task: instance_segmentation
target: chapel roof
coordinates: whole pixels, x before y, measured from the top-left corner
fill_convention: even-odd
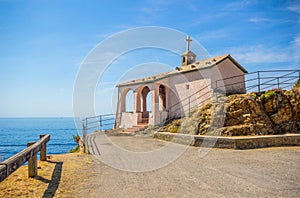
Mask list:
[[[191,64],[187,65],[183,67],[176,67],[176,69],[172,71],[159,74],[152,76],[147,77],[145,78],[137,79],[130,81],[118,84],[117,87],[121,87],[131,85],[142,84],[155,82],[160,80],[171,76],[194,71],[199,70],[210,68],[215,66],[228,58],[229,59],[242,71],[247,74],[247,70],[240,65],[234,58],[232,58],[230,54],[224,54],[226,55],[217,56],[197,61]]]

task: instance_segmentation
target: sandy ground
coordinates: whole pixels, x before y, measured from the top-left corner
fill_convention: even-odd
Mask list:
[[[21,167],[2,182],[0,184],[0,197],[53,197],[55,194],[55,197],[71,197],[72,194],[76,193],[77,190],[81,188],[82,184],[83,183],[89,180],[88,174],[89,170],[93,167],[93,158],[91,155],[83,154],[71,154],[58,155],[53,155],[46,161],[38,161],[38,177],[34,178],[28,178],[28,170],[26,165]]]
[[[0,197],[52,197],[53,193],[57,197],[86,197],[90,198],[95,197],[300,197],[300,147],[283,147],[260,149],[244,150],[212,149],[204,158],[200,159],[198,155],[199,148],[193,147],[188,147],[185,153],[176,160],[165,167],[155,170],[141,173],[121,171],[104,164],[92,155],[76,154],[71,154],[52,156],[48,162],[40,162],[39,177],[31,179],[27,178],[27,170],[25,166],[21,168],[0,184]],[[165,146],[166,142],[144,137],[133,136],[135,137],[117,136],[119,137],[111,137],[112,142],[123,148],[134,151],[140,152],[144,152],[149,149],[155,149]],[[98,147],[101,154],[104,149],[104,145]]]

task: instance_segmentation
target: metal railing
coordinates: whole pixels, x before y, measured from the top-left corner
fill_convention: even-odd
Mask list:
[[[300,70],[270,70],[268,71],[258,71],[245,74],[217,80],[213,82],[202,88],[196,92],[176,103],[169,107],[168,116],[167,120],[165,122],[175,118],[180,118],[184,116],[189,115],[194,108],[199,106],[205,102],[211,99],[213,95],[220,92],[227,95],[231,94],[240,93],[247,93],[252,92],[261,93],[273,89],[277,89],[281,88],[284,89],[291,88],[300,77]],[[243,89],[236,89],[237,85],[242,85]],[[228,81],[233,81],[233,83],[228,83]]]
[[[82,120],[82,124],[83,134],[87,134],[91,132],[98,131],[100,131],[110,129],[114,127],[115,119],[115,114],[106,114],[102,115],[99,115],[91,117],[86,117],[86,118]]]

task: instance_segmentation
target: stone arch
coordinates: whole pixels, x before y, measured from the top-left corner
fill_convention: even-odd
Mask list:
[[[133,90],[129,89],[128,89],[125,95],[125,112],[133,112],[134,108],[134,95]]]
[[[152,111],[152,96],[151,91],[149,86],[145,85],[138,88],[138,89],[136,92],[136,102],[135,100],[136,106],[136,111],[138,114],[138,123],[148,123],[149,121],[149,112]]]
[[[130,93],[131,89],[129,88],[123,88],[123,89],[119,91],[119,105],[121,105],[117,108],[120,108],[120,112],[126,112],[127,108],[128,110],[126,103],[127,105],[127,95],[129,91]]]
[[[140,96],[141,102],[141,111],[143,112],[147,112],[148,109],[149,111],[149,106],[147,109],[147,99],[148,99],[148,103],[149,101],[149,96],[148,98],[147,97],[150,92],[150,90],[148,86],[144,86],[141,90],[141,98]],[[151,103],[151,98],[150,101]]]
[[[166,110],[167,106],[166,105],[166,96],[167,98],[166,92],[166,88],[165,86],[161,84],[160,86],[159,84],[159,110],[162,111]]]

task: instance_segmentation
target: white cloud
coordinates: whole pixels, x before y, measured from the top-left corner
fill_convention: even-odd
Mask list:
[[[151,7],[153,8],[149,7],[144,7],[140,9],[139,10],[139,11],[145,14],[153,16],[155,16],[159,13],[157,12],[160,12],[164,10],[161,8]]]
[[[90,54],[87,59],[86,59],[80,64],[83,65],[91,65],[106,64],[117,60],[114,58],[118,58],[119,54],[115,54],[117,53],[107,51],[107,52],[101,54],[101,57],[98,53]]]
[[[111,27],[118,30],[122,30],[136,28],[136,25],[122,24],[118,24],[116,25],[112,25]],[[117,32],[112,33],[114,34]]]
[[[114,34],[113,32],[109,33],[101,33],[96,35],[97,38],[104,39]]]
[[[227,16],[229,14],[226,10],[226,12],[219,12],[209,15],[202,16],[198,18],[196,16],[195,21],[190,21],[192,22],[187,24],[187,25],[192,27],[197,26],[199,26],[201,24],[208,24],[220,19],[221,19]]]
[[[228,29],[219,29],[217,30],[211,31],[200,33],[202,34],[196,35],[197,40],[199,40],[201,42],[211,41],[215,41],[217,39],[229,38],[227,37],[230,36],[230,32],[232,32]]]
[[[286,9],[290,11],[295,12],[299,14],[300,14],[300,4],[293,4],[295,5],[288,6]]]
[[[253,17],[248,20],[248,21],[252,23],[258,23],[267,22],[271,21],[271,19],[259,17]]]
[[[300,33],[299,35],[295,37],[294,42],[295,45],[299,47],[300,47]]]
[[[283,49],[273,48],[269,48],[262,45],[261,45],[256,46],[242,47],[237,48],[233,48],[229,49],[230,54],[240,62],[247,63],[273,63],[288,62],[292,62],[297,60],[297,57],[292,55],[293,53],[293,49],[291,48]]]
[[[295,60],[295,61],[298,65],[300,61],[300,52],[299,54],[300,48],[300,34],[299,34],[294,38],[293,45],[293,53]],[[299,65],[298,66],[299,68]]]
[[[244,8],[248,6],[257,2],[257,0],[239,0],[237,1],[228,3],[227,5],[224,5],[224,9],[227,10],[238,10],[242,8]]]

